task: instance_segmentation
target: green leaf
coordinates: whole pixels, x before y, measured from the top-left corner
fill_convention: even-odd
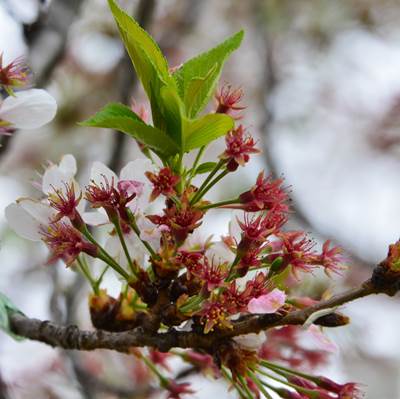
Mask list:
[[[210,95],[211,95],[215,85],[214,83],[218,78],[220,71],[218,68],[218,64],[214,64],[205,77],[192,78],[189,82],[185,92],[184,103],[185,103],[186,111],[187,116],[191,118],[195,117],[201,109],[205,106],[208,101],[207,97],[208,95],[208,91],[211,87]]]
[[[276,275],[275,275],[270,279],[273,284],[275,287],[280,289],[283,290],[287,289],[287,285],[286,282],[290,274],[291,268],[289,267],[287,267],[280,273]]]
[[[10,326],[9,319],[9,315],[13,313],[18,313],[23,314],[11,301],[8,297],[1,293],[0,294],[0,329],[13,338],[18,341],[24,340],[25,338],[17,335],[11,331]]]
[[[118,26],[121,37],[139,78],[140,79],[152,105],[152,110],[157,109],[153,104],[158,104],[158,99],[160,88],[167,84],[175,85],[174,81],[170,75],[168,69],[168,64],[157,44],[149,34],[130,16],[121,9],[114,0],[108,0],[109,6]]]
[[[244,35],[244,31],[240,31],[209,51],[201,54],[187,62],[173,74],[173,76],[177,84],[179,94],[183,100],[186,108],[186,115],[190,118],[194,118],[205,106],[209,101],[213,93],[215,86],[220,75],[224,64],[229,55],[240,46]]]
[[[218,162],[207,162],[200,164],[196,169],[195,174],[202,174],[207,173],[211,171],[216,167],[217,163]]]
[[[223,136],[234,127],[234,121],[230,116],[222,114],[209,114],[192,121],[186,121],[185,138],[185,144],[184,151],[188,152],[193,149],[201,147],[222,136]]]
[[[140,142],[147,145],[157,153],[160,153],[169,156],[177,153],[179,150],[178,146],[173,141],[173,140],[160,130],[144,123],[137,115],[126,106],[118,103],[111,103],[106,106],[91,118],[80,123],[81,126],[97,127],[114,129],[126,133]]]
[[[163,117],[165,125],[165,130],[169,137],[177,144],[180,149],[183,145],[183,127],[184,107],[182,101],[177,93],[175,89],[168,86],[164,86],[161,90],[162,108],[161,113]]]

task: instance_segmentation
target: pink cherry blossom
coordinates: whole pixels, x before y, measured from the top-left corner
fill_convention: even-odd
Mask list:
[[[248,305],[248,311],[251,313],[264,314],[269,313],[273,313],[275,312],[284,305],[286,298],[286,294],[282,291],[276,288],[267,294],[262,295],[257,298],[251,299]]]

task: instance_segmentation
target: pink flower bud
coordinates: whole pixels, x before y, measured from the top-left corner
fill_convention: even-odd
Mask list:
[[[274,313],[285,304],[286,294],[282,291],[276,288],[274,290],[267,294],[259,296],[260,297],[251,299],[248,305],[248,310],[250,313],[263,314]]]

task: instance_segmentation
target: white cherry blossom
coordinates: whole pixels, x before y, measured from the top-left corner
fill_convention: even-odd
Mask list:
[[[4,99],[4,101],[0,103],[0,123],[11,127],[23,129],[36,129],[50,122],[55,116],[57,109],[57,105],[55,99],[46,91],[42,89],[31,89],[22,91],[15,92],[15,96],[10,96]]]
[[[47,168],[42,177],[40,186],[45,196],[42,200],[36,200],[28,198],[19,198],[16,202],[9,205],[5,210],[5,215],[9,225],[17,234],[24,238],[35,241],[41,241],[42,235],[40,234],[41,226],[47,226],[55,217],[57,211],[50,206],[47,199],[49,194],[54,193],[56,189],[65,190],[65,184],[69,184],[72,182],[77,185],[74,179],[77,170],[75,158],[72,155],[68,154],[63,156],[59,164],[52,164]],[[78,204],[82,207],[85,205]]]

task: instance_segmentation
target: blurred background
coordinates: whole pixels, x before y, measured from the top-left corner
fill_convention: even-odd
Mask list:
[[[345,249],[351,261],[349,271],[340,278],[306,281],[305,290],[341,290],[360,283],[370,275],[373,265],[386,255],[387,245],[400,237],[400,4],[397,0],[246,0],[120,0],[120,4],[153,35],[173,67],[242,28],[246,29],[246,37],[241,47],[226,64],[221,83],[227,82],[244,89],[246,110],[242,122],[257,139],[263,152],[235,174],[226,178],[225,192],[210,193],[215,198],[224,199],[251,186],[261,169],[285,178],[292,197],[291,227],[306,229],[318,240],[330,239]],[[118,36],[118,32],[104,0],[0,0],[0,50],[6,62],[25,54],[34,73],[35,86],[47,88],[59,104],[58,116],[51,124],[34,131],[18,131],[10,137],[2,136],[0,152],[0,289],[29,316],[90,327],[87,309],[87,286],[73,273],[65,269],[45,266],[47,253],[43,246],[20,239],[8,228],[4,219],[4,207],[18,197],[39,195],[33,184],[48,161],[58,162],[63,154],[74,153],[79,165],[79,180],[86,181],[91,162],[98,159],[118,171],[127,162],[141,155],[135,142],[116,132],[78,127],[77,122],[83,120],[110,101],[143,103],[144,98]],[[99,351],[95,353],[67,353],[32,342],[17,343],[0,333],[0,398],[146,398],[150,393],[148,372],[130,357]],[[344,311],[353,319],[350,326],[327,333],[339,344],[340,350],[320,372],[341,381],[363,382],[368,399],[400,399],[400,348],[397,335],[400,324],[399,300],[379,296],[365,299],[345,306]],[[206,384],[203,377],[186,377],[193,381],[197,399],[212,395],[233,397],[221,383]],[[225,210],[208,221],[204,234],[224,234],[231,215]],[[223,140],[205,155],[210,158],[222,153],[224,145]]]

